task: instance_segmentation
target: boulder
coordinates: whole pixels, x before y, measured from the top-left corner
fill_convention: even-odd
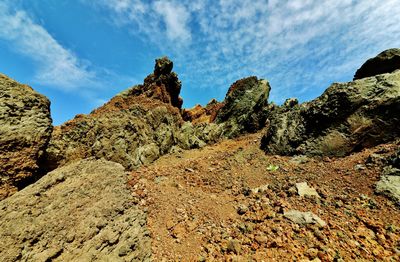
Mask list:
[[[400,148],[395,153],[391,155],[384,161],[385,165],[382,170],[382,174],[379,181],[377,183],[375,189],[375,193],[384,195],[393,201],[400,207]]]
[[[52,120],[50,114],[50,102],[46,97],[36,92],[30,87],[26,85],[20,84],[4,75],[0,74],[0,200],[15,192],[19,188],[21,188],[39,176],[42,157],[50,138],[52,130]]]
[[[392,48],[394,49],[389,49],[382,52],[375,57],[368,60],[357,70],[355,74],[354,79],[355,80],[367,77],[369,77],[381,74],[394,72],[396,70],[400,69],[400,48]]]
[[[309,102],[294,106],[289,109],[285,107],[274,110],[269,117],[270,125],[261,142],[261,147],[266,153],[285,155],[317,155],[344,156],[356,151],[394,140],[400,136],[400,117],[398,113],[400,109],[400,71],[362,79],[346,83],[336,83],[332,85],[319,97]]]
[[[375,192],[386,196],[393,201],[396,205],[400,206],[400,176],[396,175],[383,175],[377,183],[376,185]]]
[[[131,192],[127,186],[128,177],[123,167],[119,164],[103,160],[86,159],[56,170],[44,176],[34,184],[27,187],[8,198],[0,202],[0,256],[4,262],[19,261],[151,261],[151,242],[149,234],[146,228],[146,215],[137,207],[133,204],[134,200]]]
[[[316,224],[321,227],[322,227],[326,226],[326,222],[324,221],[319,217],[313,213],[311,212],[303,212],[296,210],[290,210],[286,212],[284,212],[284,217],[297,224],[303,225],[312,224]]]
[[[215,123],[220,124],[224,124],[224,135],[227,137],[234,137],[247,132],[253,133],[264,127],[268,114],[268,100],[270,89],[271,89],[268,81],[263,79],[258,79],[254,76],[239,80],[232,84],[228,91],[222,106],[216,113]]]

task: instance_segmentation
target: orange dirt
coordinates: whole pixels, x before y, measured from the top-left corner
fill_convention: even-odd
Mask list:
[[[389,155],[400,146],[393,144],[383,145],[357,153],[345,158],[308,158],[306,163],[294,162],[295,158],[265,155],[259,148],[261,133],[245,136],[235,140],[229,140],[201,149],[182,152],[164,156],[151,165],[143,167],[132,173],[131,186],[137,201],[148,213],[148,224],[153,240],[152,247],[154,261],[307,261],[311,260],[318,261],[399,261],[400,239],[400,213],[398,207],[384,197],[374,194],[373,187],[378,179],[382,167],[378,164],[366,166],[365,161],[370,154],[377,152],[384,156]],[[328,224],[322,228],[315,225],[297,225],[285,218],[282,213],[290,209],[313,212]],[[306,182],[317,190],[321,197],[299,197],[294,185],[299,182]],[[255,193],[250,190],[265,185],[269,186],[264,191]],[[279,166],[279,170],[271,171],[271,165]],[[359,170],[355,166],[361,164],[365,169]]]

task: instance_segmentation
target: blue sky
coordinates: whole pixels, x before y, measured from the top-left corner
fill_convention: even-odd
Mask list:
[[[238,79],[252,75],[270,80],[272,88],[270,100],[281,104],[287,97],[296,97],[303,102],[317,97],[333,82],[350,81],[358,67],[367,59],[386,49],[400,46],[400,0],[394,0],[227,0],[160,0],[154,1],[132,0],[0,0],[0,71],[20,82],[28,84],[51,99],[53,122],[58,125],[79,113],[88,113],[105,102],[117,93],[133,85],[141,83],[145,76],[152,72],[155,58],[167,54],[174,62],[174,68],[183,84],[181,95],[184,99],[184,107],[193,107],[196,103],[205,104],[212,98],[223,99],[230,84]]]

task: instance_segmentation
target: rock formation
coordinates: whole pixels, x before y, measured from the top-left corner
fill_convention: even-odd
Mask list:
[[[146,222],[146,215],[134,205],[131,192],[127,185],[128,176],[121,165],[109,161],[88,159],[63,167],[48,174],[32,185],[0,202],[0,259],[5,262],[18,261],[150,261],[151,255],[150,238],[145,226]]]
[[[173,62],[166,57],[161,57],[163,58],[156,59],[155,65],[154,72],[146,77],[144,81],[143,85],[139,85],[127,91],[127,95],[138,95],[143,94],[147,97],[157,99],[165,103],[168,103],[175,107],[180,109],[183,103],[183,99],[179,96],[181,89],[181,84],[176,73],[172,72],[173,66]]]
[[[394,49],[389,49],[382,52],[375,57],[368,60],[355,72],[354,80],[386,73],[390,73],[396,70],[400,69],[400,48],[392,48]]]
[[[104,158],[121,164],[128,169],[132,169],[143,164],[148,164],[177,147],[185,149],[196,148],[218,140],[221,132],[220,128],[214,124],[192,126],[193,124],[184,122],[180,112],[182,101],[179,96],[181,85],[175,73],[171,72],[173,63],[166,58],[156,60],[155,72],[146,77],[143,85],[136,86],[125,91],[116,96],[103,106],[95,110],[90,115],[80,115],[60,126],[55,128],[46,153],[46,163],[48,171],[72,161],[89,157]]]
[[[4,75],[0,74],[0,200],[36,178],[40,168],[40,162],[50,137],[52,128],[52,120],[50,116],[50,102],[46,97],[37,93],[29,86],[20,84]]]
[[[268,100],[270,89],[271,89],[268,81],[261,79],[260,80],[253,76],[239,80],[232,84],[228,91],[222,106],[216,113],[215,123],[224,124],[224,135],[228,137],[234,137],[247,132],[253,133],[264,127],[268,114]]]
[[[398,112],[400,112],[400,70],[392,73],[380,75],[340,84],[336,83],[332,85],[319,97],[309,102],[289,108],[285,106],[274,111],[270,118],[270,126],[263,138],[261,147],[268,153],[286,155],[304,154],[311,155],[324,155],[343,156],[355,151],[382,143],[390,141],[400,136],[400,118]]]
[[[214,99],[213,99],[204,107],[198,104],[194,107],[190,109],[184,109],[182,115],[184,120],[187,121],[194,123],[192,124],[206,123],[210,123],[214,122],[215,119],[218,111],[224,104]]]

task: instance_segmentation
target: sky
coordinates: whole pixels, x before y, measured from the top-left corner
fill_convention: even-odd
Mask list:
[[[296,97],[302,102],[317,98],[331,83],[351,81],[356,70],[368,59],[389,48],[400,47],[400,0],[188,0],[7,0],[0,0],[0,72],[18,81],[29,85],[50,99],[53,122],[56,126],[81,113],[88,113],[128,87],[142,83],[144,78],[153,71],[155,58],[167,55],[174,63],[174,69],[182,82],[181,96],[184,100],[184,107],[189,108],[198,103],[204,105],[213,98],[222,101],[230,85],[237,80],[252,75],[268,80],[272,88],[269,100],[279,104],[289,97]]]

